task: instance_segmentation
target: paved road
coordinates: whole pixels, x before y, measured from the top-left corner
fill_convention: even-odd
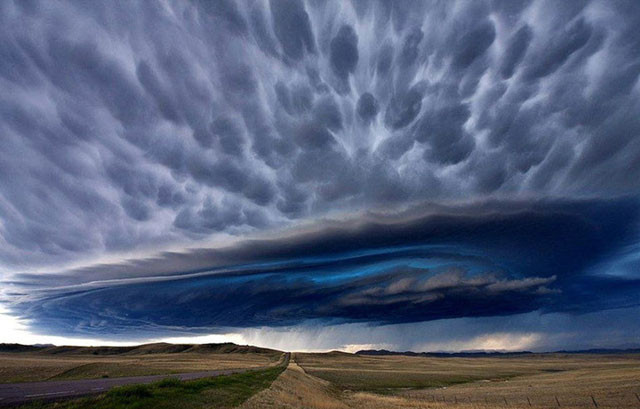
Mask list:
[[[248,368],[246,369],[239,369],[217,370],[179,374],[108,378],[62,381],[55,381],[35,382],[0,384],[0,406],[19,404],[32,400],[40,399],[45,400],[102,393],[114,387],[133,384],[146,384],[154,382],[170,377],[187,380],[239,373],[252,369],[264,369],[262,368]],[[284,358],[284,365],[288,364],[289,354],[287,353]]]

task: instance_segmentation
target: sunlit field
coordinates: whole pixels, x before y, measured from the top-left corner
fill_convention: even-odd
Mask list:
[[[474,408],[510,407],[514,408],[537,407],[541,408],[556,407],[585,408],[589,407],[636,408],[640,406],[640,355],[576,355],[552,354],[491,358],[433,358],[394,356],[361,356],[338,353],[324,354],[296,354],[295,358],[302,374],[282,376],[280,381],[296,382],[308,385],[307,397],[299,400],[306,403],[302,407],[435,408],[456,406]],[[320,396],[330,396],[331,400],[314,397],[314,393]]]
[[[62,403],[28,403],[27,408],[69,407],[148,408],[189,400],[187,407],[201,408],[218,398],[221,407],[262,408],[336,409],[347,408],[398,409],[459,407],[464,408],[640,408],[640,354],[536,354],[466,357],[428,357],[393,355],[361,355],[338,352],[322,353],[296,353],[285,371],[286,359],[281,351],[227,344],[195,346],[187,345],[152,344],[129,348],[102,348],[56,347],[0,354],[0,372],[3,382],[34,380],[62,380],[156,374],[167,374],[229,368],[252,368],[248,373],[194,381],[167,381],[154,384],[116,388],[112,392],[94,397],[72,399]]]

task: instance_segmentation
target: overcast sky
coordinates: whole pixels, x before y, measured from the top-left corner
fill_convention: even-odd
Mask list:
[[[361,347],[426,350],[495,349],[563,349],[640,346],[640,29],[639,1],[325,1],[271,0],[55,2],[0,1],[0,321],[7,330],[0,342],[113,343],[159,340],[233,341],[290,349],[357,349]]]

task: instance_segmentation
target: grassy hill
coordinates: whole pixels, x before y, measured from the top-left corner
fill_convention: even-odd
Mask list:
[[[282,357],[283,352],[265,348],[230,343],[210,344],[182,344],[154,343],[135,346],[118,347],[104,346],[92,347],[70,346],[0,344],[0,382],[16,382],[130,376],[194,372],[218,369],[266,367],[275,363]]]
[[[115,347],[111,346],[84,347],[82,346],[56,346],[46,345],[42,346],[34,345],[10,344],[0,344],[0,353],[35,353],[45,355],[90,355],[107,356],[130,355],[167,354],[192,353],[205,353],[222,354],[226,353],[255,354],[279,354],[283,352],[276,350],[247,345],[239,345],[232,343],[206,344],[181,344],[159,343],[153,343],[134,346]]]

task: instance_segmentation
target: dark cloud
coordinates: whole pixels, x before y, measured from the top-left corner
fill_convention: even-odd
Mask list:
[[[419,46],[425,34],[420,29],[416,27],[411,30],[407,35],[404,41],[401,52],[399,58],[399,62],[403,65],[408,65],[413,64],[418,56],[419,52]]]
[[[57,287],[48,287],[48,277],[22,275],[20,281],[41,288],[27,299],[13,304],[13,311],[56,333],[124,334],[136,330],[141,323],[163,333],[177,326],[189,330],[240,327],[293,325],[312,319],[345,322],[403,323],[448,318],[513,315],[531,311],[580,313],[637,306],[638,278],[594,274],[592,269],[635,240],[638,209],[636,200],[567,202],[487,202],[465,207],[432,206],[401,214],[366,216],[360,219],[327,222],[309,230],[269,239],[251,240],[223,248],[192,250],[189,254],[167,253],[151,259],[133,261],[120,265],[101,265],[56,276]],[[209,198],[196,214],[181,213],[175,223],[184,228],[218,229],[220,223],[239,223],[242,216],[232,204],[217,204]]]
[[[219,145],[223,152],[236,156],[241,154],[244,141],[242,132],[238,125],[231,120],[230,118],[222,116],[213,120],[210,126],[211,132],[218,137]]]
[[[393,47],[389,44],[384,44],[380,49],[378,56],[376,68],[379,75],[384,76],[390,71],[392,65],[393,55]]]
[[[507,315],[526,311],[538,307],[554,293],[544,285],[553,283],[553,279],[530,278],[523,280],[511,280],[494,277],[467,277],[450,273],[431,275],[427,272],[405,271],[387,273],[375,279],[355,280],[346,283],[319,287],[304,277],[291,279],[275,275],[236,282],[209,278],[207,283],[195,280],[185,284],[192,288],[182,290],[181,283],[163,282],[94,291],[92,295],[79,295],[70,302],[55,298],[45,305],[33,307],[33,313],[50,319],[45,328],[68,334],[72,327],[79,328],[79,333],[91,333],[109,337],[118,334],[128,334],[130,324],[151,323],[138,328],[142,332],[150,330],[166,334],[170,326],[185,328],[211,328],[291,325],[309,319],[339,319],[343,321],[373,321],[389,323],[410,322],[461,316]],[[97,324],[91,324],[74,316],[56,317],[52,308],[63,308],[68,311],[87,310]],[[252,300],[250,307],[237,302],[248,299]],[[144,296],[151,291],[155,297]],[[118,305],[119,311],[114,311],[114,305]],[[111,311],[107,315],[99,311]]]
[[[512,77],[517,66],[521,62],[525,55],[532,38],[532,33],[529,26],[525,25],[515,32],[509,40],[509,42],[504,54],[500,72],[503,78],[507,79]]]
[[[133,198],[129,197],[125,197],[122,201],[122,205],[126,213],[132,218],[138,221],[144,221],[149,220],[150,216],[150,210],[148,206],[141,200],[137,200]]]
[[[489,21],[488,21],[481,24],[476,28],[468,32],[461,38],[453,59],[454,64],[459,68],[465,68],[469,66],[489,48],[495,39],[496,33],[493,24]]]
[[[212,15],[220,21],[224,22],[229,29],[234,32],[244,33],[247,29],[247,23],[239,11],[237,3],[231,0],[223,0],[214,2],[210,2],[205,0],[206,1],[198,1],[201,10],[208,14]]]
[[[328,147],[333,144],[334,138],[330,131],[322,124],[317,122],[310,122],[312,123],[305,124],[299,127],[295,134],[295,140],[298,145],[304,149],[323,149]]]
[[[136,72],[138,78],[146,91],[150,93],[156,101],[158,108],[164,117],[169,120],[175,122],[181,122],[181,119],[172,97],[163,86],[157,76],[149,65],[143,61],[138,66]]]
[[[566,29],[561,35],[545,44],[536,56],[533,57],[524,74],[528,79],[534,79],[546,76],[556,70],[575,52],[585,45],[591,36],[592,30],[590,26],[584,19],[580,18]]]
[[[495,198],[538,203],[546,198],[606,198],[637,194],[640,187],[640,93],[638,60],[640,11],[634,1],[521,1],[427,2],[201,1],[163,3],[133,2],[89,4],[83,2],[9,1],[0,3],[0,135],[0,268],[4,280],[22,271],[89,262],[95,258],[168,247],[197,246],[197,241],[262,233],[335,214],[374,209],[392,210],[427,200],[436,203],[481,202]],[[550,285],[569,293],[561,270],[547,266],[548,251],[533,257],[552,274],[511,270],[495,282],[557,277]],[[326,298],[329,291],[310,276],[299,282]],[[534,305],[559,305],[546,298],[518,293]],[[348,312],[327,301],[337,316],[354,319],[364,311]],[[360,291],[341,289],[332,296],[353,299]],[[555,244],[573,254],[571,237]],[[427,268],[415,273],[417,282],[436,272]],[[476,273],[462,268],[461,286]],[[381,289],[388,283],[382,281],[361,287]],[[341,252],[350,245],[333,237]],[[521,311],[503,299],[506,311]],[[206,268],[194,254],[193,264]],[[309,317],[323,315],[312,307]],[[467,242],[452,230],[455,241]]]
[[[165,184],[167,185],[160,186],[158,190],[157,201],[157,205],[164,207],[170,207],[175,208],[185,203],[186,199],[184,194],[179,190],[174,190],[173,186],[169,184]]]
[[[340,77],[345,78],[354,71],[358,62],[358,50],[357,46],[358,38],[353,28],[348,25],[343,25],[336,35],[331,41],[330,46],[330,59],[334,72]]]
[[[303,3],[295,0],[270,0],[270,7],[275,35],[279,40],[285,54],[289,57],[295,60],[301,59],[305,51],[311,53],[315,52],[315,41],[311,26],[310,20]]]
[[[385,113],[385,124],[390,128],[394,130],[406,127],[408,125],[417,117],[421,109],[425,83],[418,83],[405,92],[392,97]]]
[[[325,125],[330,130],[335,132],[341,130],[343,122],[341,112],[333,98],[323,98],[317,102],[314,108],[314,118],[320,123]]]
[[[376,116],[379,111],[379,106],[377,101],[373,95],[368,92],[364,92],[360,97],[357,104],[357,113],[363,120],[368,121],[372,119]]]
[[[444,107],[433,111],[424,116],[418,130],[417,140],[429,144],[425,154],[429,161],[446,164],[455,164],[467,158],[471,153],[474,147],[474,140],[468,135],[464,129],[464,125],[470,115],[469,107],[463,104]]]

